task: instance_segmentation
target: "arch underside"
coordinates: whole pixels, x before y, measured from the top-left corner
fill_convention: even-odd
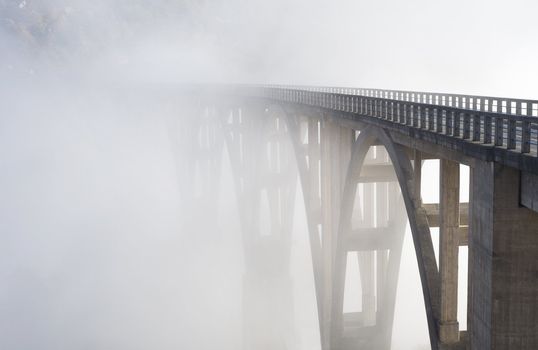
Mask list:
[[[393,142],[389,134],[377,127],[352,126],[344,124],[321,111],[310,113],[274,105],[253,104],[245,107],[226,110],[221,118],[227,147],[233,171],[242,228],[246,275],[262,273],[275,276],[282,275],[288,279],[290,241],[295,193],[296,172],[298,171],[306,210],[321,338],[323,349],[390,349],[396,290],[406,218],[409,220],[421,279],[432,349],[438,349],[436,321],[438,317],[439,277],[427,217],[414,188],[414,171],[411,159],[405,147]],[[361,310],[344,313],[344,305],[347,259],[349,254],[356,254],[361,288]],[[264,225],[259,215],[263,200],[267,197],[270,227],[268,234],[261,233]],[[280,257],[278,267],[272,266],[275,254]],[[296,155],[292,163],[289,154]],[[244,348],[257,345],[250,342]]]
[[[393,142],[389,134],[377,127],[365,127],[359,123],[355,129],[347,123],[343,126],[338,124],[337,119],[321,113],[306,116],[294,110],[288,112],[288,121],[292,135],[308,215],[314,271],[316,283],[323,349],[363,348],[368,349],[390,349],[396,289],[406,217],[398,208],[404,206],[410,223],[421,280],[432,349],[437,349],[439,344],[436,322],[438,318],[439,278],[427,216],[415,189],[414,169],[407,151],[404,147]],[[343,313],[347,257],[350,251],[358,251],[364,309],[359,313]],[[388,202],[390,217],[379,220],[379,205],[375,224],[368,224],[368,206],[373,207],[368,181],[377,181],[368,177],[369,172],[379,176],[376,185],[376,204],[380,202],[380,189],[387,186],[392,195]],[[332,175],[331,198],[323,198],[327,193],[316,188],[330,170],[323,174],[323,162],[331,164],[331,169],[340,168],[341,177]],[[325,202],[335,207],[335,192],[339,190],[340,198],[336,198],[338,215],[336,227],[323,227],[323,215],[330,208],[323,208]],[[372,148],[386,157],[384,166],[392,168],[395,178],[387,178],[371,169],[381,168],[370,155]],[[367,280],[372,274],[373,256],[375,256],[377,273],[376,284],[384,285],[384,290],[376,295],[377,301],[372,296],[373,279]],[[362,212],[362,227],[354,228],[352,220],[356,211]],[[352,150],[342,150],[342,140],[348,138],[350,129],[352,134],[350,146]],[[331,151],[338,152],[340,164],[335,164]],[[357,201],[359,185],[364,198]],[[400,199],[395,194],[397,186],[401,194]],[[323,234],[332,235],[331,239],[323,239]],[[315,163],[319,159],[321,171]],[[331,265],[330,273],[324,266]],[[329,299],[331,304],[323,303]],[[321,194],[316,196],[312,192]]]

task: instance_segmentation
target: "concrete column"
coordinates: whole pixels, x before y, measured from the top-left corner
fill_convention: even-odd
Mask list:
[[[422,167],[422,154],[420,151],[416,150],[414,152],[414,177],[415,193],[415,197],[418,203],[415,204],[416,208],[422,205],[421,194],[421,189]]]
[[[327,119],[323,119],[321,126],[321,205],[322,227],[322,310],[321,317],[322,349],[329,349],[331,342],[331,328],[333,275],[333,268],[335,255],[337,226],[339,216],[340,192],[341,187],[340,180],[340,167],[338,155],[339,145],[338,141],[339,131],[339,127]]]
[[[538,213],[519,205],[520,172],[512,168],[489,162],[477,162],[472,171],[473,182],[472,191],[472,212],[469,246],[470,253],[469,270],[471,274],[469,290],[469,318],[470,348],[479,350],[500,349],[512,349],[525,350],[538,349]]]
[[[372,326],[376,324],[376,305],[374,275],[375,277],[374,252],[372,251],[370,252],[359,252],[358,255],[361,278],[362,298],[362,311],[365,326]]]
[[[352,130],[341,127],[329,118],[324,118],[322,122],[321,137],[321,184],[322,194],[321,198],[322,206],[321,210],[322,216],[322,268],[323,274],[322,291],[322,349],[330,349],[331,345],[340,343],[342,335],[343,315],[337,306],[341,303],[335,301],[342,301],[344,284],[339,285],[339,280],[345,268],[345,264],[341,264],[342,255],[347,253],[343,251],[337,251],[337,237],[339,226],[342,196],[354,140],[354,134]]]
[[[439,335],[441,343],[454,343],[459,341],[459,325],[457,319],[458,270],[458,260],[459,244],[458,239],[459,217],[459,184],[460,180],[459,171],[459,163],[448,160],[440,159],[440,216],[439,263],[439,268],[440,276],[441,290],[439,329]]]
[[[310,197],[308,203],[312,204],[311,210],[318,213],[321,205],[320,200],[320,166],[319,162],[320,158],[320,153],[319,126],[319,122],[316,118],[308,121],[308,159],[309,189],[308,193]]]
[[[383,227],[388,225],[388,204],[389,206],[388,199],[388,182],[380,182],[376,183],[377,215],[376,222],[377,226]]]
[[[375,261],[374,251],[366,251],[364,252],[358,252],[358,260],[361,277],[362,301],[362,313],[363,311],[365,325],[371,326],[376,324],[375,305],[376,305],[375,296],[375,268],[374,259]],[[375,227],[374,215],[375,205],[374,197],[375,183],[363,183],[363,208],[364,212],[363,221],[363,227],[368,228]]]
[[[339,151],[339,159],[341,172],[340,173],[340,183],[341,187],[340,192],[343,192],[345,186],[345,182],[351,157],[353,146],[355,140],[354,135],[355,131],[346,127],[339,127],[339,134],[338,138],[340,150]]]
[[[376,250],[376,256],[377,262],[376,267],[377,271],[376,284],[376,301],[378,311],[381,307],[383,302],[383,295],[385,288],[384,281],[385,283],[387,263],[388,250]],[[377,226],[385,227],[391,225],[388,221],[388,183],[376,183],[377,201]]]

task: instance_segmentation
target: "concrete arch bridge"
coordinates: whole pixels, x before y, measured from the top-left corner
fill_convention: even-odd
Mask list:
[[[191,194],[193,201],[213,203],[222,147],[226,145],[232,166],[240,214],[246,270],[244,282],[244,303],[252,305],[261,284],[270,297],[251,314],[245,313],[245,349],[279,349],[288,346],[272,333],[286,333],[292,317],[290,307],[276,305],[273,299],[292,301],[289,282],[290,238],[297,182],[301,185],[307,217],[322,348],[326,350],[349,349],[390,349],[397,281],[406,220],[410,225],[420,276],[430,339],[431,349],[538,349],[538,101],[422,92],[322,87],[241,85],[185,88],[185,94],[197,102],[190,125],[178,127],[185,133],[172,129],[171,135],[180,147],[188,147],[194,158],[187,192],[197,180],[202,190]],[[468,246],[467,330],[461,330],[458,321],[458,253],[461,246]],[[424,204],[421,199],[422,165],[426,159],[439,159],[439,203]],[[361,296],[345,296],[346,268],[349,253],[356,257],[359,265]],[[460,202],[460,164],[470,167],[469,203]],[[360,297],[362,306],[361,312],[344,313],[343,304],[346,297]],[[431,227],[439,227],[439,262],[435,257]],[[276,325],[262,315],[279,312],[283,321]],[[265,326],[265,334],[255,334],[258,325]]]

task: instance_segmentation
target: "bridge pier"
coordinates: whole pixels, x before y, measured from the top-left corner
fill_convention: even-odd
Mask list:
[[[323,276],[322,291],[322,330],[322,349],[330,349],[331,335],[327,330],[331,329],[332,319],[334,271],[335,255],[337,244],[336,240],[339,223],[342,193],[344,188],[345,177],[354,138],[352,130],[342,127],[328,116],[324,116],[321,121],[320,139],[321,151],[321,233],[322,267],[321,275]]]
[[[459,205],[460,175],[460,167],[459,163],[444,159],[440,159],[440,223],[439,232],[440,236],[439,243],[439,267],[441,286],[440,290],[441,294],[439,328],[439,338],[442,343],[457,343],[459,340],[459,326],[457,318],[458,292],[458,266],[459,248],[458,235],[460,219]]]
[[[471,349],[514,349],[529,350],[538,348],[538,286],[536,282],[538,275],[538,213],[524,207],[520,206],[520,172],[513,168],[490,162],[478,161],[472,171],[471,232],[469,240],[470,255],[469,264],[469,307],[468,318]]]
[[[240,217],[244,255],[245,272],[243,282],[243,348],[247,350],[255,349],[282,350],[293,348],[293,310],[292,281],[289,273],[294,209],[296,192],[297,172],[293,159],[293,154],[284,117],[264,105],[258,104],[248,104],[242,107],[230,110],[228,114],[223,116],[226,143],[234,177]]]

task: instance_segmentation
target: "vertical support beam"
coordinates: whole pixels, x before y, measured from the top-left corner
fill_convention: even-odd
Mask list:
[[[374,253],[373,251],[367,251],[363,252],[358,252],[358,259],[361,277],[362,301],[362,309],[364,317],[364,324],[370,326],[376,324],[375,305],[375,276]],[[374,197],[375,183],[363,183],[363,208],[364,212],[363,221],[363,227],[370,228],[375,226],[374,215],[375,204]]]
[[[389,226],[388,220],[388,205],[389,207],[388,198],[388,184],[390,183],[384,182],[376,183],[376,199],[377,199],[376,203],[377,209],[376,226],[381,227],[385,226]]]
[[[415,199],[417,203],[415,203],[415,207],[420,207],[422,205],[421,194],[421,190],[422,168],[422,154],[420,151],[416,150],[414,152],[414,179]]]
[[[459,217],[459,163],[441,158],[440,163],[440,228],[439,253],[441,288],[439,331],[439,335],[441,343],[454,343],[459,341],[459,325],[457,319],[458,270],[458,258],[459,246],[458,239]]]
[[[538,213],[519,205],[519,194],[520,172],[516,169],[489,162],[477,162],[472,171],[473,178],[471,210],[471,233],[469,241],[470,257],[469,271],[472,275],[470,290],[469,318],[470,348],[483,350],[496,349],[508,349],[529,350],[538,348],[538,289],[536,283],[538,272]]]
[[[467,281],[467,333],[469,334],[472,327],[473,311],[472,306],[471,308],[473,297],[473,270],[471,267],[471,263],[473,260],[473,250],[471,247],[472,243],[471,242],[473,234],[473,226],[472,222],[474,215],[473,202],[474,204],[474,190],[473,192],[474,184],[474,169],[470,166],[469,187],[469,197],[468,220],[468,257],[467,262],[468,266]],[[470,343],[468,338],[467,341],[467,349],[470,349]],[[489,108],[492,109],[491,102],[490,102]]]
[[[344,191],[346,177],[351,157],[353,146],[355,139],[355,131],[347,127],[340,126],[339,129],[340,136],[339,134],[338,138],[340,146],[339,155],[340,167],[340,194]]]
[[[337,125],[326,117],[321,120],[321,128],[320,132],[321,138],[321,193],[322,239],[322,310],[321,320],[322,326],[322,349],[329,349],[331,341],[331,323],[333,271],[336,243],[337,224],[339,209],[339,195],[341,186],[339,182],[340,178],[340,174],[334,174],[335,170],[340,170],[338,159],[338,151],[339,149],[337,139],[339,129]]]
[[[380,310],[386,302],[383,297],[386,288],[385,281],[387,268],[388,250],[377,250],[376,253],[377,266],[376,289],[377,309]],[[389,227],[393,225],[389,220],[388,216],[389,206],[388,197],[389,183],[378,183],[376,188],[377,192],[377,226],[385,226]],[[391,204],[395,206],[396,202]],[[399,227],[394,229],[400,229]]]
[[[313,204],[311,208],[318,214],[321,206],[320,199],[320,151],[319,128],[319,121],[317,118],[313,118],[308,121],[308,158],[309,190],[309,194],[310,198],[308,202]]]
[[[309,196],[305,203],[309,222],[310,240],[315,281],[316,295],[318,310],[318,319],[323,320],[322,281],[323,272],[322,274],[321,229],[320,225],[321,215],[320,166],[321,147],[320,144],[320,120],[317,118],[310,118],[307,122],[307,127],[308,143],[307,148],[308,166],[305,178],[305,182],[307,189],[304,195]],[[324,329],[320,326],[320,333]]]
[[[287,113],[287,124],[294,150],[297,167],[299,171],[301,185],[303,192],[303,199],[306,211],[307,220],[315,288],[318,318],[321,322],[322,318],[322,263],[320,232],[321,217],[320,194],[319,184],[320,178],[319,168],[320,156],[320,146],[318,133],[319,127],[319,120],[314,116],[302,118],[296,113]],[[318,322],[321,335],[323,332],[322,323]]]
[[[321,325],[322,349],[331,349],[331,343],[337,342],[341,339],[340,328],[335,326],[343,323],[341,312],[334,312],[333,308],[340,303],[334,303],[343,296],[343,284],[335,287],[336,282],[344,271],[345,267],[341,259],[345,252],[337,251],[338,234],[342,196],[354,140],[354,130],[341,127],[328,116],[324,116],[321,125],[321,186],[322,246],[322,300],[320,321]]]
[[[376,267],[378,271],[378,277],[376,282],[378,287],[376,298],[377,298],[376,325],[381,327],[380,331],[383,335],[379,338],[384,338],[376,349],[390,350],[391,346],[392,330],[394,318],[397,286],[403,242],[405,231],[407,218],[399,190],[399,186],[397,182],[389,183],[377,183],[377,189],[382,188],[381,193],[378,190],[377,197],[378,201],[384,202],[380,207],[389,211],[394,211],[395,215],[389,218],[385,215],[381,219],[378,215],[378,226],[386,226],[391,228],[390,237],[386,238],[393,243],[390,250],[377,250],[378,263]]]

